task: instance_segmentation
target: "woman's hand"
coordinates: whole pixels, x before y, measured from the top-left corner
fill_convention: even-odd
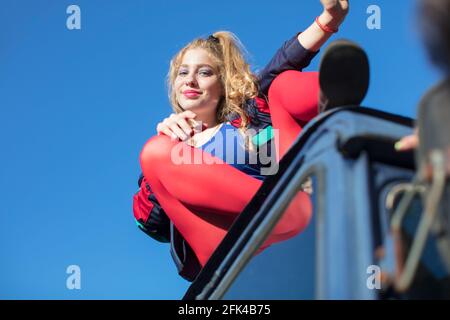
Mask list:
[[[174,140],[178,139],[182,141],[185,141],[195,134],[196,132],[200,132],[202,129],[201,124],[197,123],[194,119],[197,115],[193,112],[188,110],[181,113],[176,114],[172,114],[167,118],[165,118],[162,122],[158,123],[157,128],[158,135],[164,134],[170,137]]]
[[[395,149],[398,151],[408,151],[417,148],[419,144],[418,132],[416,128],[414,134],[406,136],[399,140],[395,145]]]
[[[303,32],[299,33],[298,40],[304,48],[313,52],[317,52],[326,41],[331,37],[333,33],[337,31],[344,20],[349,11],[349,0],[320,0],[323,7],[323,12],[318,17],[318,23],[315,22]]]
[[[320,0],[324,8],[324,10],[334,17],[339,18],[346,18],[344,17],[348,14],[349,8],[349,0]]]
[[[322,15],[322,19],[326,21],[328,26],[332,27],[333,29],[337,29],[341,23],[342,23],[349,11],[349,0],[320,0],[323,6],[324,10]]]

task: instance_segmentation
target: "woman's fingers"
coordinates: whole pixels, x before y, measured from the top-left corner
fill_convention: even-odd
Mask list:
[[[191,126],[185,118],[179,118],[177,121],[178,125],[188,137],[189,136],[192,134],[193,130],[192,126]]]
[[[161,133],[169,136],[174,139],[179,139],[182,141],[184,141],[194,134],[194,128],[198,123],[194,119],[197,115],[193,112],[188,110],[181,113],[176,114],[172,114],[157,125],[157,131],[159,135]]]
[[[412,135],[406,136],[404,137],[395,144],[395,149],[398,151],[406,151],[411,150],[417,148],[419,142],[417,133]]]
[[[320,0],[325,10],[338,15],[344,15],[348,12],[349,6],[349,1],[347,0]]]
[[[178,139],[178,136],[173,132],[172,131],[168,126],[162,123],[159,123],[157,127],[157,129],[158,135],[163,134],[168,136],[172,138],[170,139]]]
[[[349,1],[347,0],[339,0],[341,8],[345,11],[348,11],[349,9]]]
[[[163,122],[164,125],[169,128],[170,131],[172,132],[170,136],[173,137],[175,136],[176,137],[183,141],[187,139],[187,138],[186,134],[182,131],[178,125],[177,120],[178,122],[178,116],[174,114],[173,114],[168,117],[170,118],[166,118]]]
[[[208,125],[207,124],[202,122],[203,121],[198,121],[191,119],[187,119],[188,122],[190,126],[193,130],[193,132],[191,132],[191,135],[193,135],[197,133],[201,132],[207,129],[208,127]]]
[[[172,132],[174,132],[181,141],[184,141],[188,139],[189,135],[186,134],[178,125],[178,123],[174,122],[168,127],[170,128]]]
[[[197,115],[193,112],[188,110],[178,114],[174,117],[174,119],[178,125],[182,130],[187,137],[188,137],[192,136],[194,132],[193,127],[196,122],[197,121],[193,120],[196,116]]]
[[[174,140],[182,137],[179,132],[183,133],[182,132],[178,127],[178,133],[174,125],[175,124],[173,115],[171,115],[171,116],[165,119],[157,125],[157,130],[158,134],[162,133],[170,137]]]

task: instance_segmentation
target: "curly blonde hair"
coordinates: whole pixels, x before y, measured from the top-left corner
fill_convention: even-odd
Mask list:
[[[217,67],[224,94],[217,109],[217,119],[219,123],[226,122],[232,114],[237,114],[242,119],[240,129],[245,130],[249,122],[249,119],[244,107],[246,101],[256,97],[258,93],[257,77],[251,72],[249,64],[245,61],[244,54],[245,50],[239,40],[233,33],[226,31],[220,31],[215,33],[207,39],[202,38],[198,38],[189,43],[174,56],[170,63],[170,67],[167,79],[169,91],[169,98],[173,109],[176,114],[184,111],[177,101],[173,86],[175,80],[184,55],[188,50],[200,48],[206,50]]]

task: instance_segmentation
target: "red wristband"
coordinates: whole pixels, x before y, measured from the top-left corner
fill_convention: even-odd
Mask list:
[[[338,32],[338,28],[334,29],[331,28],[325,25],[322,25],[319,21],[319,17],[320,16],[316,17],[315,21],[320,28],[325,32],[330,33],[336,33]]]

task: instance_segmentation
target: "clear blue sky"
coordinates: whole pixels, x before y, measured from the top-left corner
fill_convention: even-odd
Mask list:
[[[33,299],[180,299],[189,284],[178,276],[167,245],[156,242],[137,229],[132,216],[132,196],[137,188],[136,182],[139,172],[138,154],[145,141],[155,133],[156,124],[170,113],[165,84],[165,77],[170,59],[185,43],[198,36],[205,36],[216,30],[227,29],[238,35],[250,53],[254,69],[262,68],[282,42],[309,25],[322,9],[319,0],[285,1],[246,1],[238,0],[216,1],[73,0],[1,0],[0,8],[0,298]],[[413,117],[420,97],[438,78],[437,72],[428,64],[418,36],[414,0],[359,0],[351,2],[351,12],[338,36],[355,40],[367,50],[371,63],[371,86],[364,105]],[[71,3],[81,7],[81,30],[67,30],[66,25],[66,9]],[[67,290],[66,285],[66,268],[73,263],[81,268],[81,290]],[[367,6],[375,4],[381,7],[381,30],[369,30],[366,26]],[[317,70],[318,56],[307,70]]]

